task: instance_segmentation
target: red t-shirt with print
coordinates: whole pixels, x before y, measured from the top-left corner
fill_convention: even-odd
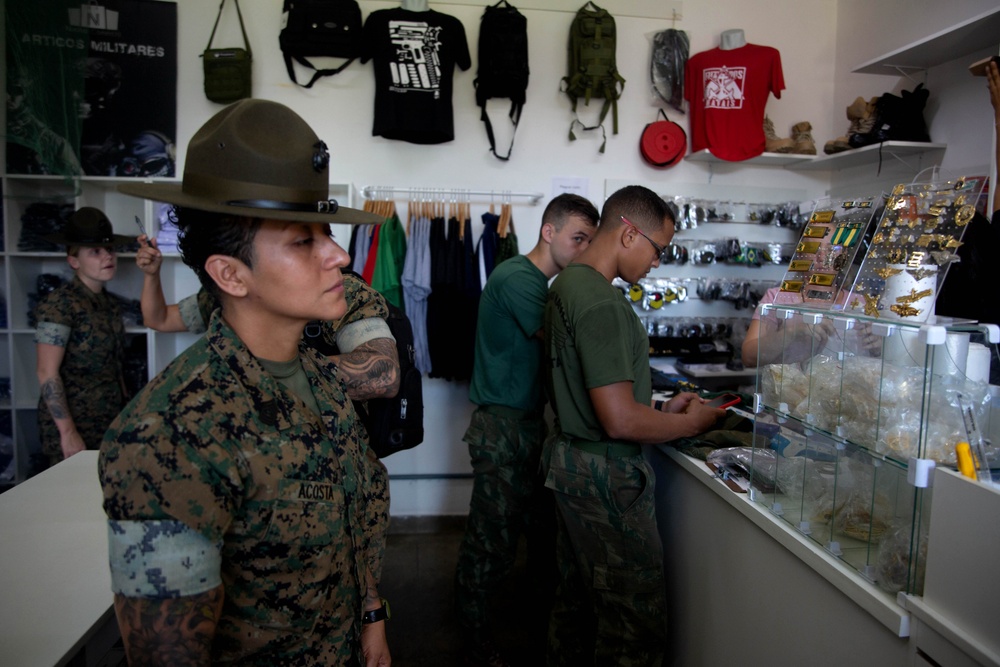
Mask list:
[[[685,76],[685,96],[689,103],[692,153],[708,148],[712,154],[721,159],[733,161],[745,160],[764,153],[765,139],[763,128],[765,108],[769,93],[780,99],[784,84],[779,52],[774,47],[746,44],[730,51],[716,48],[696,54],[687,60]]]

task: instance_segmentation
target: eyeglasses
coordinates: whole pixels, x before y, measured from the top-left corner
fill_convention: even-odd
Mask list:
[[[656,251],[660,262],[664,264],[668,263],[669,257],[669,253],[668,248],[660,245],[654,241],[640,229],[623,216],[620,217],[623,223],[633,228],[651,244]]]

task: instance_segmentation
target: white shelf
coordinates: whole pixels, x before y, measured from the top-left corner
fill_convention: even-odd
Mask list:
[[[942,152],[946,149],[946,144],[938,143],[899,141],[887,141],[878,144],[874,144],[829,155],[814,158],[807,162],[802,162],[788,166],[789,169],[799,171],[826,170],[836,170],[870,164],[876,164],[880,157],[880,150],[883,162],[888,159],[920,156],[927,153]]]
[[[815,156],[798,154],[765,153],[750,159],[739,161],[724,160],[715,156],[707,148],[688,155],[683,159],[693,162],[702,162],[741,165],[748,164],[762,166],[787,166],[806,161],[814,160]]]
[[[1000,43],[1000,6],[921,39],[855,67],[851,72],[858,73],[897,75],[907,70],[925,70],[930,68]]]

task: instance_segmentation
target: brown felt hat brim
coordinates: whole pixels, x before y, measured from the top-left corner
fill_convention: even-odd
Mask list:
[[[329,154],[327,146],[299,115],[285,105],[263,99],[245,99],[221,109],[194,134],[187,148],[182,182],[147,182],[120,184],[117,189],[125,194],[199,210],[264,219],[323,224],[359,224],[384,222],[384,217],[371,213],[341,206],[329,197]]]
[[[125,194],[194,209],[257,218],[308,223],[357,225],[364,224],[376,224],[384,222],[385,218],[379,215],[362,210],[341,206],[333,213],[308,212],[299,210],[285,210],[273,208],[242,206],[216,201],[203,197],[186,194],[183,190],[183,185],[179,183],[130,183],[118,185],[118,190]]]

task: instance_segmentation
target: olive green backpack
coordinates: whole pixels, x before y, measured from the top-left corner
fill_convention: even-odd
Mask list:
[[[605,151],[606,135],[603,123],[610,109],[613,117],[613,135],[618,133],[617,101],[621,95],[625,81],[616,68],[616,30],[615,21],[608,11],[591,2],[578,9],[570,29],[568,68],[568,75],[562,79],[566,94],[570,97],[575,118],[570,127],[569,137],[571,141],[576,139],[573,129],[578,123],[585,132],[600,128],[604,137],[600,149],[601,154]],[[587,106],[592,98],[602,98],[604,101],[597,125],[587,126],[576,117],[577,103],[581,97]]]

